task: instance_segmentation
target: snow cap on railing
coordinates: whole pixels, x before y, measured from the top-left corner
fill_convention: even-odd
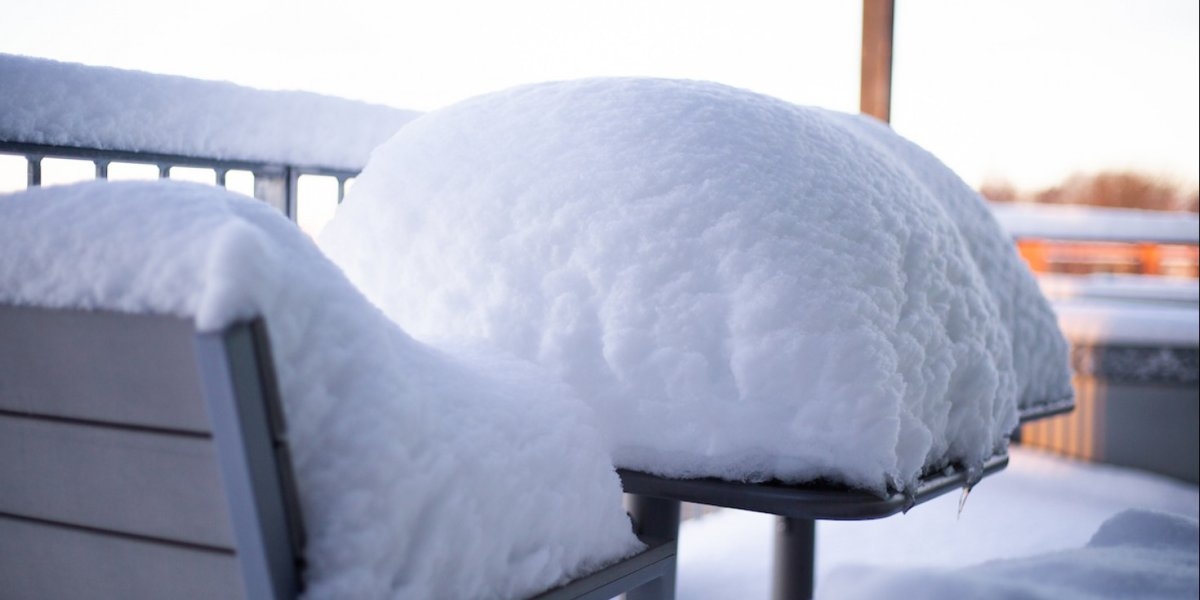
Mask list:
[[[355,170],[363,168],[373,148],[420,113],[306,92],[257,90],[233,84],[0,54],[0,140],[35,144],[142,152]]]

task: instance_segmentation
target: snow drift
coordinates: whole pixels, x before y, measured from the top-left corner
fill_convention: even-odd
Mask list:
[[[586,407],[563,386],[525,362],[479,353],[452,355],[414,341],[371,306],[299,230],[267,205],[209,186],[166,181],[143,183],[94,182],[0,197],[0,300],[11,303],[171,314],[194,318],[199,330],[215,330],[239,318],[264,315],[271,337],[307,533],[307,596],[314,598],[467,598],[524,597],[625,555],[639,547],[622,508],[619,483]]]
[[[844,567],[833,572],[821,593],[822,597],[846,600],[889,597],[922,598],[933,600],[972,598],[983,600],[1021,598],[1034,600],[1083,599],[1172,599],[1195,598],[1200,591],[1197,579],[1200,546],[1197,542],[1199,530],[1196,519],[1148,510],[1130,509],[1117,514],[1103,523],[1085,547],[1023,558],[990,561],[976,566],[955,570],[918,569],[906,570],[863,567]]]
[[[715,84],[665,80],[611,79],[533,85],[484,96],[422,116],[380,147],[321,239],[321,246],[374,303],[418,339],[481,340],[553,370],[598,412],[618,465],[673,476],[715,476],[742,480],[827,478],[879,491],[910,486],[923,470],[958,461],[973,468],[1004,447],[1022,406],[1070,395],[1065,344],[1038,289],[978,196],[931,156],[867,118],[802,107]]]

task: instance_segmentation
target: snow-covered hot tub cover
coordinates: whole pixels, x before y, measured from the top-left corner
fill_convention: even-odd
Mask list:
[[[638,79],[603,79],[533,85],[483,96],[419,117],[379,148],[320,241],[323,248],[377,306],[419,339],[481,340],[551,369],[598,411],[618,465],[671,476],[713,476],[741,480],[826,478],[878,491],[910,487],[922,471],[957,461],[973,467],[1004,447],[1022,406],[1070,396],[1066,345],[1038,288],[977,194],[932,156],[871,119],[798,106],[711,83]]]
[[[479,353],[448,353],[414,341],[374,308],[291,222],[263,203],[210,186],[167,181],[142,183],[89,183],[0,196],[0,301],[38,306],[92,308],[193,317],[200,330],[216,330],[238,319],[264,315],[273,349],[307,536],[305,551],[307,598],[522,598],[595,569],[640,547],[621,505],[620,485],[586,406],[564,386],[526,362]]]

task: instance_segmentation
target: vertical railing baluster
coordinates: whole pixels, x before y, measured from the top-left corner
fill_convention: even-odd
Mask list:
[[[286,196],[287,197],[285,213],[292,222],[297,222],[298,208],[298,179],[300,175],[299,170],[288,165],[285,169],[287,181]]]
[[[44,159],[50,157],[92,162],[95,179],[109,179],[112,163],[144,165],[156,167],[158,179],[171,179],[173,167],[186,165],[212,170],[215,184],[228,189],[230,171],[247,171],[254,176],[254,196],[270,204],[293,221],[297,220],[299,205],[299,179],[302,174],[312,173],[337,180],[337,203],[342,202],[358,173],[348,169],[248,162],[203,157],[121,151],[19,143],[0,140],[0,152],[22,157],[26,160],[26,187],[38,187],[44,184]],[[57,172],[51,164],[51,175]]]
[[[41,185],[42,179],[42,166],[41,162],[43,157],[35,155],[26,155],[27,165],[27,187],[37,187]]]
[[[254,172],[255,178],[255,187],[254,196],[274,207],[293,221],[296,219],[296,190],[299,173],[297,169],[287,166],[271,166]]]
[[[655,541],[677,541],[680,521],[680,501],[641,495],[627,494],[625,497],[627,510],[631,517],[637,534]],[[627,600],[658,600],[675,598],[676,572],[673,567],[670,572],[639,587],[626,593]]]

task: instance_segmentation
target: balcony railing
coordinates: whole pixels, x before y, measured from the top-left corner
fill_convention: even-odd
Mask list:
[[[172,169],[178,167],[208,169],[213,172],[213,183],[227,188],[227,174],[234,171],[250,173],[253,178],[253,196],[275,207],[292,220],[296,220],[298,215],[298,180],[304,175],[333,177],[337,183],[337,200],[340,204],[344,196],[347,184],[358,174],[357,170],[308,165],[299,165],[222,159],[118,150],[106,150],[0,141],[0,153],[22,156],[27,162],[26,186],[33,187],[41,185],[43,177],[42,161],[47,158],[61,158],[88,161],[94,165],[94,178],[107,180],[109,167],[113,163],[148,165],[157,168],[159,178],[165,179],[170,177]]]

